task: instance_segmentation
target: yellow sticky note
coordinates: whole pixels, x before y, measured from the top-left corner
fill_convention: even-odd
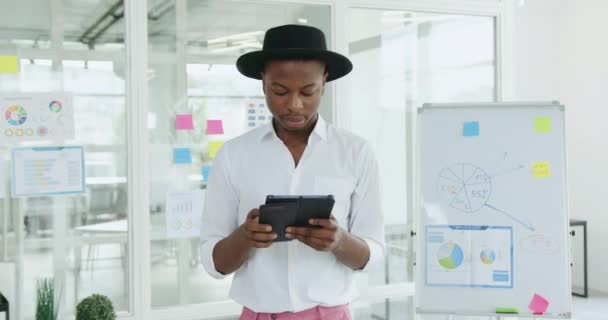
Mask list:
[[[224,143],[224,141],[209,141],[208,144],[208,151],[209,155],[212,159],[215,158],[215,157],[217,153]]]
[[[19,61],[17,56],[4,56],[0,55],[0,74],[15,74],[19,72]]]
[[[535,132],[540,133],[546,133],[551,132],[552,128],[551,118],[549,117],[536,117],[534,121]]]
[[[534,178],[543,178],[550,177],[550,165],[548,161],[544,161],[542,162],[534,162],[532,165],[533,174]]]

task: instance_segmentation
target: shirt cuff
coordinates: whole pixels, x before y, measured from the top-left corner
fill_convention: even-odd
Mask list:
[[[223,239],[219,238],[213,238],[201,243],[200,252],[202,264],[205,269],[209,275],[216,279],[222,279],[228,276],[217,271],[213,258],[213,252],[215,245]]]
[[[358,272],[364,272],[368,271],[378,264],[384,260],[385,253],[385,249],[384,245],[370,238],[360,238],[368,244],[369,252],[369,258],[367,262],[363,268],[355,271]]]

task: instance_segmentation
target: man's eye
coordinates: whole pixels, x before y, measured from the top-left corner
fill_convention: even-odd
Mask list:
[[[288,93],[286,92],[281,92],[273,91],[274,94],[278,96],[284,96]]]

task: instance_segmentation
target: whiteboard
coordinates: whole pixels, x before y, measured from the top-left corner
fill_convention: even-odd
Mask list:
[[[568,218],[566,184],[564,107],[556,103],[444,104],[428,104],[418,110],[417,135],[417,175],[418,196],[416,274],[416,312],[476,315],[495,315],[496,308],[517,308],[520,316],[529,316],[533,312],[527,308],[536,293],[550,303],[544,315],[569,319],[571,311]]]

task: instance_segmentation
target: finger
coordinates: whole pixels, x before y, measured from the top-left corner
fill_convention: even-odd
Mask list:
[[[310,235],[313,231],[317,230],[317,229],[305,227],[287,227],[285,231],[288,233],[290,233],[300,235],[305,235],[303,236]]]
[[[277,238],[277,234],[275,233],[267,233],[253,232],[252,234],[251,232],[250,238],[251,240],[259,242],[266,242],[271,241]]]
[[[329,247],[330,243],[324,240],[305,236],[298,235],[294,237],[296,239],[315,249],[315,250],[322,251],[327,250]]]
[[[255,219],[255,218],[259,217],[259,209],[255,208],[250,211],[247,216],[247,220]]]
[[[309,222],[311,225],[315,225],[330,229],[335,229],[337,226],[335,219],[310,219]]]
[[[286,230],[286,234],[298,235],[303,236],[321,239],[332,241],[335,239],[335,229],[317,228],[300,228],[288,227]]]
[[[251,232],[268,232],[272,231],[272,227],[270,225],[264,224],[260,224],[255,221],[251,221],[246,225],[246,229]]]
[[[330,242],[330,243],[335,241],[336,237],[335,231],[330,230],[326,229],[310,229],[310,231],[304,233],[300,233],[286,232],[286,237],[291,238],[303,237],[306,238],[317,239],[323,241]]]

